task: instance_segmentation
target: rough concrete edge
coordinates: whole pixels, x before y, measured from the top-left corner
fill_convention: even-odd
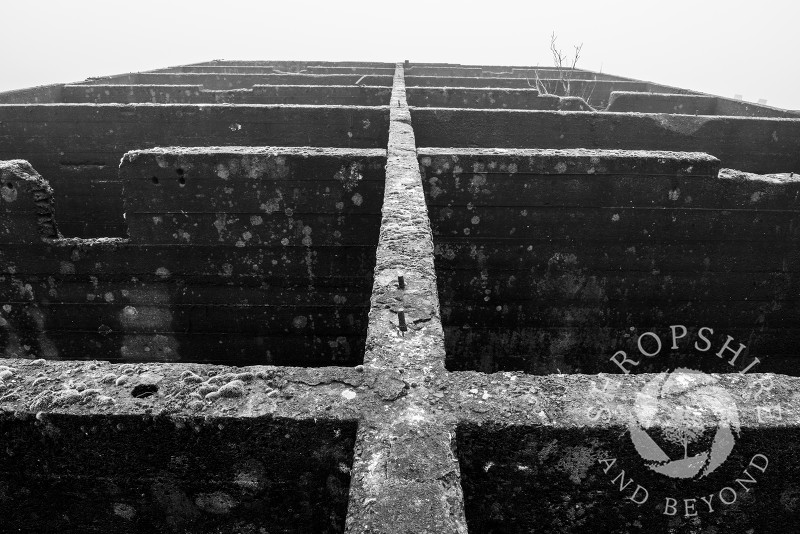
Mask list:
[[[442,113],[480,114],[557,115],[572,115],[583,118],[590,117],[600,118],[621,117],[646,118],[657,121],[672,118],[676,120],[695,120],[699,122],[720,121],[761,121],[775,123],[800,123],[800,115],[796,118],[770,117],[753,117],[720,115],[710,116],[679,115],[658,113],[622,112],[594,111],[571,111],[549,110],[537,110],[502,108],[465,108],[421,107],[410,106],[409,109],[415,114],[429,113],[433,114]]]
[[[501,87],[471,87],[449,86],[412,86],[407,88],[407,92],[419,93],[447,91],[459,91],[479,93],[484,92],[511,93],[525,93],[533,95],[534,93],[540,96],[558,96],[556,95],[543,95],[534,87],[521,87],[517,88]],[[469,109],[483,109],[481,108],[466,108]]]
[[[470,371],[450,373],[446,382],[441,385],[440,408],[459,414],[460,423],[486,425],[564,428],[627,428],[632,406],[636,395],[650,381],[660,375],[655,373],[629,374],[571,374],[531,375],[520,372],[505,372],[486,374]],[[731,396],[738,408],[742,428],[800,428],[800,377],[766,373],[733,373],[709,374]],[[781,419],[775,417],[777,404],[781,406]]]
[[[573,149],[499,148],[476,148],[420,147],[417,152],[421,156],[454,155],[461,156],[469,156],[484,155],[496,157],[556,157],[560,158],[567,157],[588,159],[595,158],[607,158],[636,160],[641,159],[672,160],[678,162],[690,162],[719,163],[719,159],[704,152],[688,152],[645,150],[602,149],[577,148]]]
[[[717,97],[711,95],[701,94],[671,93],[641,92],[639,91],[611,91],[611,100],[613,101],[615,97],[632,96],[645,96],[646,98],[661,97],[666,97],[690,100],[713,100]]]
[[[364,378],[363,367],[348,368],[342,367],[308,368],[264,366],[239,367],[193,363],[112,363],[105,361],[65,361],[18,359],[0,359],[0,415],[16,417],[42,417],[52,413],[91,417],[102,415],[107,417],[136,415],[179,419],[233,417],[245,418],[276,417],[291,419],[323,419],[356,421],[362,411],[375,410],[376,400]],[[141,398],[133,396],[148,391],[152,394]]]
[[[37,209],[36,216],[39,237],[44,241],[48,241],[60,238],[56,222],[55,211],[54,192],[48,181],[39,174],[27,160],[15,159],[11,160],[0,160],[0,177],[8,173],[29,184],[32,200]]]
[[[359,426],[354,458],[346,531],[352,534],[357,532],[384,533],[396,532],[467,533],[459,466],[453,450],[454,421],[450,415],[433,408],[427,399],[429,385],[445,377],[443,336],[433,260],[433,242],[417,159],[415,140],[406,99],[403,65],[398,63],[393,85],[385,193],[365,356],[365,381],[375,384],[385,408],[365,415]]]
[[[127,151],[123,156],[121,162],[132,161],[138,155],[146,156],[153,155],[191,156],[220,155],[240,156],[244,155],[251,156],[269,156],[312,157],[321,156],[344,157],[350,156],[363,157],[386,157],[387,150],[379,148],[351,148],[329,147],[302,147],[266,146],[216,146],[200,147],[169,146]]]
[[[775,185],[788,185],[800,182],[800,174],[796,174],[792,172],[782,173],[762,174],[758,174],[726,168],[721,168],[719,172],[719,178],[736,182],[763,182]]]

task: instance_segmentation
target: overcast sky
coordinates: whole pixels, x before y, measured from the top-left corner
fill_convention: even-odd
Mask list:
[[[76,0],[15,2],[0,0],[0,90],[10,89],[217,59],[359,60],[439,62],[503,65],[552,65],[548,40],[554,31],[564,52],[583,42],[583,50],[579,67],[726,96],[743,95],[745,100],[766,99],[770,105],[800,110],[800,33],[797,29],[800,1],[630,1],[473,2],[311,2],[292,0],[279,2],[226,0],[182,2],[141,0],[126,2]]]

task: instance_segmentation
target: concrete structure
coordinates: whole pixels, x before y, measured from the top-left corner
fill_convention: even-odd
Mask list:
[[[554,69],[430,64],[216,61],[0,94],[0,350],[0,530],[35,532],[471,532],[796,532],[800,525],[798,470],[800,299],[800,114],[600,73],[574,70],[568,95]],[[769,458],[770,468],[713,513],[669,515],[669,505],[646,506],[601,463],[614,455],[641,487],[664,487],[664,480],[644,467],[624,435],[631,423],[620,413],[659,373],[681,367],[710,373],[738,406],[740,432],[733,454],[719,471],[691,485],[691,496],[721,495],[756,453]],[[672,325],[686,326],[681,340],[706,339],[715,349],[705,355],[688,341],[624,368],[615,353],[635,354],[647,331],[669,343]]]

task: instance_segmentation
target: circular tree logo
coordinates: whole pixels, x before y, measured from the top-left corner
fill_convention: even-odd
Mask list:
[[[694,369],[682,368],[647,376],[631,398],[625,377],[649,359],[658,357],[664,347],[658,333],[645,331],[635,340],[640,353],[629,355],[621,349],[608,359],[624,374],[607,376],[601,389],[595,381],[588,395],[594,399],[587,407],[587,419],[596,422],[604,418],[626,424],[632,445],[648,469],[674,481],[651,481],[649,489],[631,477],[631,468],[606,451],[596,459],[610,483],[629,501],[641,506],[648,502],[656,502],[657,510],[664,515],[693,518],[702,513],[711,514],[723,507],[734,505],[740,497],[753,491],[758,475],[766,473],[770,459],[762,453],[754,454],[738,476],[730,477],[737,467],[719,468],[728,460],[742,431],[741,418],[747,426],[772,425],[785,419],[780,398],[788,393],[774,391],[777,385],[772,375],[744,376],[761,361],[746,356],[746,346],[728,335],[718,350],[712,352],[712,327],[697,328],[694,344],[688,336],[689,330],[685,325],[670,325],[671,350],[681,350],[679,342],[689,343],[700,355],[711,353],[739,372],[710,375]],[[728,482],[717,490],[712,480]],[[677,490],[683,494],[664,494]]]
[[[629,424],[630,437],[637,451],[651,470],[669,477],[683,479],[701,478],[709,474],[723,464],[734,447],[735,441],[734,434],[738,436],[740,431],[739,414],[734,400],[727,390],[717,384],[719,380],[709,375],[695,370],[680,368],[670,373],[660,373],[648,382],[636,396]],[[655,438],[648,432],[655,428],[660,429]],[[668,446],[669,455],[658,442]]]

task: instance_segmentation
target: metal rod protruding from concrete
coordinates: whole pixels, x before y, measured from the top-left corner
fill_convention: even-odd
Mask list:
[[[399,326],[400,330],[404,332],[408,330],[406,322],[404,310],[400,309],[399,311],[398,309],[398,314]]]

